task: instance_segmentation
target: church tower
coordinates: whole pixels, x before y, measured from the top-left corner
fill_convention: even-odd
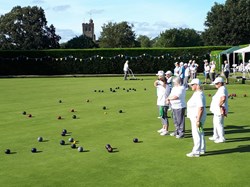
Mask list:
[[[90,18],[89,23],[82,23],[82,27],[83,35],[88,37],[90,38],[95,42],[96,40],[94,32],[94,23],[92,19],[91,20]]]

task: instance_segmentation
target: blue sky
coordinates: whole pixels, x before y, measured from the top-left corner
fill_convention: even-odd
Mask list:
[[[20,1],[12,0],[0,0],[0,15],[3,15],[11,10],[14,6],[20,5],[21,7],[28,6],[38,6],[43,8],[49,25],[52,24],[56,27],[56,31],[63,39],[59,42],[64,42],[76,36],[82,35],[82,23],[87,23],[91,17],[95,24],[95,33],[98,39],[102,30],[103,23],[114,22],[118,23],[122,21],[126,21],[133,24],[136,35],[146,35],[152,38],[157,36],[164,31],[171,28],[191,28],[200,31],[204,31],[204,24],[208,11],[210,11],[215,2],[223,4],[227,1],[225,0],[70,0],[18,0]]]

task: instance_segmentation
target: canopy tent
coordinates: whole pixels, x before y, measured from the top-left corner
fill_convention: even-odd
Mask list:
[[[233,54],[233,52],[241,48],[238,46],[234,46],[230,48],[221,52],[220,51],[220,56],[225,55],[226,55],[227,59],[227,60],[230,66],[230,54]]]
[[[240,53],[242,56],[243,71],[243,77],[245,77],[245,54],[250,52],[250,45],[246,47],[235,51],[233,52],[234,54],[234,63],[235,61],[235,55],[236,53]]]

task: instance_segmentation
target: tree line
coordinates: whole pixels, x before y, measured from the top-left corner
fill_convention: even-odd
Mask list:
[[[56,29],[53,25],[47,26],[47,20],[43,9],[36,6],[30,7],[31,6],[25,7],[15,6],[10,12],[0,16],[0,49],[5,50],[18,50],[64,48],[113,48],[152,47],[182,47],[203,46],[210,45],[214,46],[219,45],[236,45],[249,43],[250,39],[250,0],[226,0],[225,4],[215,3],[207,14],[204,24],[205,30],[202,32],[187,28],[174,28],[166,30],[160,34],[155,38],[150,38],[145,35],[136,36],[133,25],[125,21],[118,23],[110,22],[103,24],[99,39],[96,43],[86,36],[81,35],[75,37],[63,44],[59,44],[61,37],[56,34]]]

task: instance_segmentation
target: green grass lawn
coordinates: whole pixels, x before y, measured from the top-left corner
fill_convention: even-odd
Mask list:
[[[231,84],[227,86],[230,93],[234,93],[238,95],[229,101],[230,112],[225,121],[226,143],[216,144],[207,139],[212,133],[212,114],[208,115],[205,127],[207,146],[207,154],[198,158],[189,158],[185,155],[191,151],[193,144],[190,129],[190,122],[186,118],[186,138],[178,139],[168,136],[162,137],[156,132],[161,126],[156,106],[156,91],[153,85],[154,77],[140,77],[144,80],[123,81],[121,77],[100,77],[98,78],[24,78],[0,79],[0,102],[1,106],[0,119],[0,182],[1,186],[120,186],[214,186],[248,186],[250,167],[250,122],[249,117],[250,85],[244,84]],[[64,139],[67,143],[70,136],[79,142],[76,146],[83,146],[86,151],[81,153],[67,145],[62,146],[58,143]],[[207,99],[207,107],[212,100],[208,95],[213,95],[217,91],[210,86],[205,86],[205,92]],[[111,144],[115,149],[113,153],[108,153],[105,148],[105,144]],[[61,133],[64,128],[71,134],[62,138]],[[22,114],[23,110],[33,115],[32,119]],[[34,154],[30,151],[35,146],[39,152]],[[173,122],[170,118],[170,131],[174,130]],[[8,155],[4,153],[8,147],[13,153]],[[43,136],[44,142],[36,141],[39,136]],[[190,98],[192,92],[188,90],[186,100]],[[132,143],[135,137],[139,139],[140,143]],[[118,88],[115,92],[110,92],[110,88]],[[78,119],[71,119],[75,113]],[[62,116],[63,120],[57,120],[58,116]],[[137,89],[127,92],[128,88]],[[103,106],[107,106],[107,110],[103,110]],[[76,110],[73,114],[70,109]],[[242,96],[247,93],[247,97]],[[119,113],[120,109],[124,113]]]

